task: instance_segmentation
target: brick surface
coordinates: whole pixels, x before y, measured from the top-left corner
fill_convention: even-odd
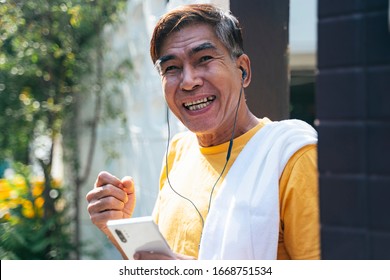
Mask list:
[[[364,40],[364,19],[361,15],[351,16],[352,17],[331,19],[324,21],[320,21],[318,25],[318,65],[320,68],[339,67],[350,67],[359,65],[363,63],[365,59],[365,44],[360,44],[356,45],[356,42]]]
[[[331,123],[321,124],[317,127],[319,138],[318,144],[319,162],[319,171],[324,174],[361,174],[365,172],[366,157],[366,153],[365,149],[366,145],[366,137],[365,133],[366,129],[364,125],[358,123],[344,124],[340,124],[336,123]]]
[[[367,48],[367,62],[370,64],[377,64],[381,65],[390,63],[390,36],[388,20],[388,10],[384,11],[367,15],[366,20],[365,28],[366,34],[366,41],[365,41]]]
[[[367,194],[366,182],[362,176],[344,176],[320,175],[320,203],[321,223],[324,224],[333,226],[352,227],[359,228],[366,227],[368,222]]]
[[[370,259],[379,260],[390,260],[390,235],[389,233],[381,232],[375,232],[371,234],[370,239],[370,245],[371,243],[370,250]]]
[[[329,0],[325,1],[318,1],[318,13],[320,18],[342,15],[354,13],[361,11],[362,9],[365,5],[365,1],[363,0],[345,0],[341,1],[337,0]]]
[[[390,235],[390,205],[389,201],[390,195],[390,178],[382,177],[376,177],[372,176],[368,181],[368,203],[370,210],[369,228],[373,230],[387,231]]]
[[[367,232],[363,230],[347,230],[343,228],[335,228],[323,226],[321,231],[322,243],[322,259],[341,260],[362,260],[370,258],[369,249],[369,240]]]
[[[342,119],[355,120],[364,118],[366,115],[366,76],[363,68],[351,68],[353,69],[330,70],[323,70],[317,79],[317,102],[316,108],[317,118],[324,120],[333,120]],[[348,107],[348,111],[344,109]]]
[[[318,73],[316,89],[316,103],[319,136],[318,149],[318,159],[320,178],[321,237],[322,255],[323,259],[390,259],[390,132],[390,33],[388,25],[388,0],[357,0],[335,1],[319,0],[318,45]]]
[[[375,120],[379,120],[383,119],[390,120],[390,65],[388,66],[370,67],[367,71],[367,86],[370,97],[368,100],[368,114],[369,118]],[[389,53],[390,51],[390,45],[389,47]]]
[[[382,10],[386,10],[388,7],[388,0],[364,0],[367,11],[378,10],[378,9],[384,11]]]
[[[377,122],[379,123],[375,123],[367,125],[368,129],[367,141],[368,167],[368,174],[372,175],[389,176],[390,172],[390,165],[389,161],[390,157],[390,123]]]

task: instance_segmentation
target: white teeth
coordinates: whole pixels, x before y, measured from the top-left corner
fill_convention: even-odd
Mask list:
[[[205,103],[204,103],[191,106],[188,107],[188,108],[190,111],[199,110],[204,108],[213,102],[209,101]]]
[[[184,106],[191,111],[198,110],[202,109],[206,107],[210,104],[212,103],[212,102],[215,98],[215,96],[212,96],[205,98],[190,102],[184,103]]]
[[[196,101],[190,102],[183,104],[187,107],[193,105],[195,105],[201,103],[207,102],[207,98],[204,98]]]

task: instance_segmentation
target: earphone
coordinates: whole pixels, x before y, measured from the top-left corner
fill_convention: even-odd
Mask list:
[[[244,86],[244,81],[247,76],[247,72],[244,68],[240,67],[242,71],[242,78],[240,91],[238,100],[236,108],[235,116],[233,125],[232,134],[229,141],[225,163],[220,173],[211,190],[209,200],[207,213],[209,212],[213,195],[214,190],[217,184],[224,173],[230,158],[231,152],[233,145],[235,131],[238,114],[239,108],[241,101],[242,94]],[[165,167],[167,182],[172,191],[179,196],[184,199],[191,203],[194,208],[198,214],[201,220],[202,226],[202,230],[200,239],[202,239],[203,230],[205,221],[200,211],[192,200],[182,195],[175,190],[171,184],[169,177],[168,166],[168,156],[170,140],[170,134],[169,113],[169,109],[167,105],[166,115],[168,134],[168,139],[166,148],[165,159]],[[200,246],[200,240],[198,245]]]
[[[242,70],[242,78],[241,85],[238,102],[237,104],[235,116],[233,128],[232,132],[232,136],[231,136],[226,158],[227,162],[229,160],[233,144],[234,135],[235,129],[238,113],[239,106],[241,99],[243,89],[244,85],[244,81],[247,76],[247,74],[246,70],[242,67],[239,68]]]
[[[239,68],[242,70],[242,80],[244,80],[247,76],[247,74],[246,70],[242,67]],[[243,83],[244,81],[241,82]]]

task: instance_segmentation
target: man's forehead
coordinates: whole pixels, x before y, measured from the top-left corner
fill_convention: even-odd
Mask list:
[[[161,43],[160,48],[159,48],[162,55],[167,54],[170,48],[185,49],[192,49],[197,46],[205,42],[209,42],[217,46],[220,40],[217,35],[214,29],[211,25],[204,23],[195,23],[193,24],[184,26],[167,34]]]
[[[204,42],[200,42],[197,44],[186,50],[185,51],[186,55],[190,56],[190,57],[202,51],[207,50],[217,50],[217,46],[212,42],[206,41]],[[156,64],[160,65],[167,61],[177,58],[177,55],[173,53],[169,53],[169,51],[167,54],[163,54],[156,62]]]

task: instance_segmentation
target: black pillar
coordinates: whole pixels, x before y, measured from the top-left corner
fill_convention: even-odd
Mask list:
[[[252,67],[252,82],[246,92],[249,107],[256,116],[261,117],[268,117],[274,120],[279,120],[289,118],[288,52],[288,42],[289,0],[230,0],[230,8],[233,14],[238,17],[243,28],[244,44],[244,49],[251,59]]]
[[[316,99],[319,137],[318,154],[320,178],[320,199],[322,254],[323,259],[390,259],[390,120],[390,33],[388,21],[389,0],[366,0],[352,1],[320,0],[318,7],[318,59],[317,94]]]

